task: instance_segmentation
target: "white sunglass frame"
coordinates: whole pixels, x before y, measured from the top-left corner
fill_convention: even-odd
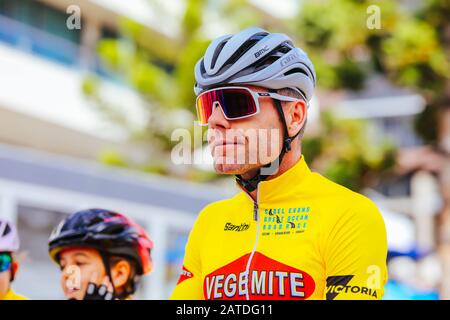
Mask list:
[[[231,118],[227,117],[220,104],[219,101],[214,101],[213,104],[214,106],[215,104],[219,105],[224,118],[230,121],[248,118],[257,114],[260,112],[259,98],[264,97],[269,97],[281,101],[294,102],[303,99],[281,95],[276,93],[268,92],[256,92],[247,87],[233,86],[229,86],[225,87],[221,87],[208,90],[201,93],[196,99],[196,110],[198,115],[198,101],[201,96],[206,93],[218,90],[229,89],[242,89],[248,91],[252,96],[254,100],[256,107],[256,112],[251,114],[240,117]],[[204,124],[200,124],[200,126],[208,126],[208,123]],[[300,93],[302,97],[304,96]]]

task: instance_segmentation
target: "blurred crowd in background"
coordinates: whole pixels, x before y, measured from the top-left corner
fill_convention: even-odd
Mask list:
[[[155,268],[137,298],[164,299],[168,297],[178,277],[188,233],[197,213],[207,203],[230,196],[235,190],[232,179],[219,176],[213,171],[210,160],[194,165],[176,165],[171,160],[171,150],[179,142],[172,139],[173,130],[183,127],[194,134],[195,104],[193,67],[213,38],[252,26],[289,34],[309,55],[316,67],[318,86],[310,108],[302,150],[310,167],[338,183],[369,196],[378,206],[386,221],[389,249],[388,260],[389,278],[384,299],[450,299],[450,38],[450,2],[442,0],[363,1],[351,0],[328,0],[312,1],[290,0],[0,0],[0,195],[0,215],[16,222],[22,242],[22,268],[15,283],[16,289],[31,298],[62,299],[56,271],[46,254],[47,239],[52,228],[66,214],[89,207],[105,207],[130,215],[148,230],[155,243],[154,260]],[[194,143],[193,154],[209,151]]]

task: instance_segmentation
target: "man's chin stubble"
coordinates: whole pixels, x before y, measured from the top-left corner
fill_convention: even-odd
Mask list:
[[[254,169],[253,167],[247,164],[242,165],[224,164],[215,164],[214,167],[216,172],[220,174],[233,175],[241,175],[246,173]]]

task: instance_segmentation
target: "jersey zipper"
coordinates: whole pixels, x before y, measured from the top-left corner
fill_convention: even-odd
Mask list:
[[[254,245],[249,257],[246,268],[245,273],[247,275],[246,284],[246,300],[250,300],[249,293],[250,268],[253,257],[256,251],[259,239],[259,229],[260,225],[259,208],[258,200],[259,198],[259,186],[257,186],[256,198],[257,199],[252,202],[254,202],[253,211],[253,218],[256,222],[256,235]]]

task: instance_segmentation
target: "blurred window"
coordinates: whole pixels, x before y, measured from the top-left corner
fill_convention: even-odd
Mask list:
[[[411,194],[411,180],[412,174],[406,174],[399,177],[391,177],[390,179],[382,180],[374,189],[388,197],[409,197]]]
[[[78,63],[79,47],[81,35],[81,30],[77,29],[69,30],[66,25],[66,21],[69,16],[64,11],[60,11],[35,0],[0,0],[0,40],[7,42],[22,49],[68,65],[73,65]]]
[[[167,299],[169,297],[179,278],[183,263],[185,248],[188,238],[189,234],[189,230],[182,230],[173,227],[169,227],[167,249],[165,258],[166,260],[165,280],[166,284],[166,290],[165,295]]]
[[[20,251],[22,256],[20,269],[17,277],[14,283],[16,290],[33,299],[64,299],[62,290],[60,286],[60,271],[56,264],[52,262],[48,254],[48,239],[53,228],[64,218],[67,213],[50,209],[22,204],[18,208],[18,222],[17,226],[21,243],[21,247]]]

